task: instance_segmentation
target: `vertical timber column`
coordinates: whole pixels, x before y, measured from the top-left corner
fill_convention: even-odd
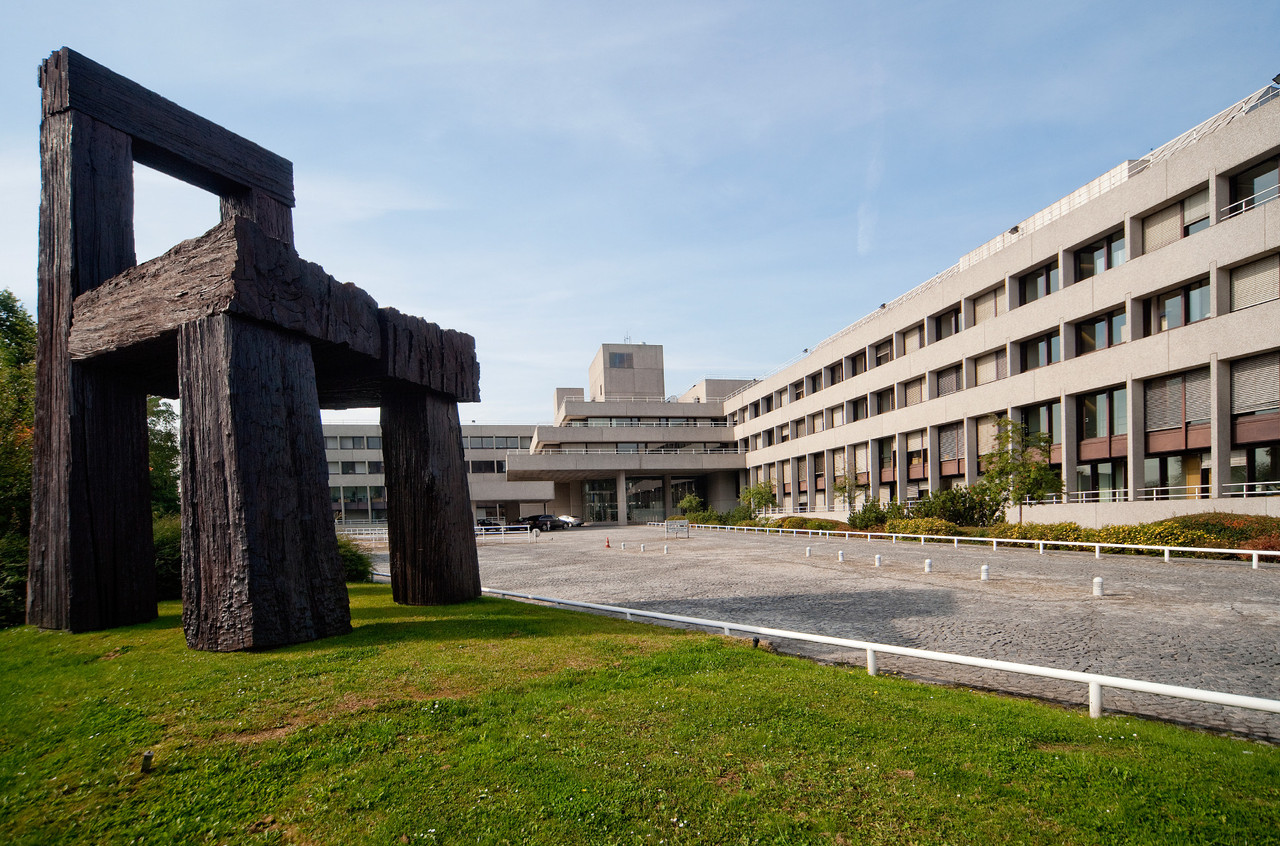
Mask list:
[[[54,55],[41,70],[45,112],[41,127],[42,181],[40,213],[37,381],[33,463],[32,521],[27,611],[28,622],[41,628],[83,631],[133,624],[156,618],[145,395],[108,370],[70,360],[67,346],[75,297],[134,265],[132,143],[126,135],[60,104],[53,91],[60,76]]]
[[[181,417],[184,627],[190,648],[217,651],[262,648],[313,640],[351,631],[349,605],[328,502],[327,473],[313,361],[309,344],[303,339],[227,314],[220,314],[183,325],[179,333],[179,376],[183,413]]]
[[[457,403],[452,397],[403,382],[384,392],[381,413],[391,576],[394,602],[410,605],[438,605],[458,603],[479,597],[481,586]]]

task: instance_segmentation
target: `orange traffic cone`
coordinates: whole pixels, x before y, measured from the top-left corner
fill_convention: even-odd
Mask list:
[[[605,548],[607,549],[611,548],[609,538],[607,535],[606,539],[606,543]]]

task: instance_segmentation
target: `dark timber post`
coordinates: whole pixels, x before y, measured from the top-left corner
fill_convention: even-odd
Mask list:
[[[456,400],[428,389],[405,386],[384,394],[381,410],[390,561],[394,602],[411,605],[433,605],[457,603],[479,597],[481,585]]]
[[[181,428],[183,541],[184,629],[191,648],[222,651],[269,647],[350,632],[350,613],[329,505],[323,439],[310,345],[305,339],[225,313],[182,325],[179,340],[179,372],[183,408]]]
[[[83,631],[147,621],[156,616],[146,421],[145,393],[109,371],[71,360],[67,349],[74,298],[135,264],[131,137],[65,105],[65,67],[56,53],[42,68],[43,116],[41,129],[42,187],[40,211],[37,388],[28,609],[28,622],[43,628]]]

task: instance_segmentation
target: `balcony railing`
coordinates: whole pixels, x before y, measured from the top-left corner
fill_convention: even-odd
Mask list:
[[[594,448],[543,448],[529,454],[522,451],[517,454],[542,455],[719,455],[744,454],[743,450],[736,448],[661,449],[627,450]]]
[[[1226,220],[1256,206],[1262,205],[1280,196],[1280,185],[1267,188],[1262,191],[1228,205],[1219,220]]]
[[[687,422],[633,421],[622,421],[594,422],[575,420],[562,423],[561,427],[580,428],[727,428],[729,424],[723,421],[715,421],[711,420]]]
[[[1206,499],[1211,496],[1211,485],[1177,485],[1175,486],[1153,487],[1145,488],[1139,491],[1138,498],[1142,500],[1173,500]]]
[[[1275,496],[1280,495],[1280,481],[1262,481],[1258,482],[1228,483],[1223,485],[1222,493],[1223,497],[1246,497]]]

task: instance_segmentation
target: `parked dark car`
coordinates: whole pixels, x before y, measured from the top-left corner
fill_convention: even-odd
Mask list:
[[[519,522],[529,525],[533,529],[537,529],[541,531],[548,531],[564,528],[564,524],[557,516],[546,514],[542,514],[521,518]]]

